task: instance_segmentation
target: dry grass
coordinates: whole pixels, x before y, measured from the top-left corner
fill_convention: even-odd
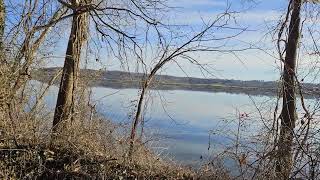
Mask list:
[[[10,94],[20,94],[9,90],[12,85],[9,74],[4,66],[0,66],[0,78],[1,82],[9,82],[0,84],[0,179],[228,179],[227,174],[221,170],[209,166],[197,171],[196,171],[164,161],[148,149],[142,144],[136,143],[134,149],[132,161],[128,160],[127,153],[129,148],[129,144],[125,130],[129,127],[123,127],[105,119],[92,112],[92,107],[89,107],[87,102],[80,99],[87,99],[86,95],[79,96],[78,106],[76,109],[81,110],[73,115],[71,119],[63,124],[61,124],[62,130],[52,138],[51,129],[52,119],[52,113],[46,109],[41,105],[32,110],[26,110],[26,106],[28,99],[32,94],[28,89],[24,89],[24,97],[19,99],[20,96],[14,96],[10,99],[8,98]]]
[[[90,122],[85,118],[79,118],[71,123],[64,125],[64,131],[57,135],[55,141],[51,143],[50,124],[51,116],[46,115],[41,116],[37,111],[38,116],[31,115],[28,113],[20,114],[20,118],[13,122],[8,118],[3,119],[0,124],[1,135],[0,156],[0,175],[1,179],[136,179],[211,179],[218,176],[210,171],[211,176],[201,176],[208,173],[208,170],[197,173],[189,169],[172,164],[164,161],[142,145],[136,144],[132,162],[129,162],[126,155],[129,145],[120,127],[109,121],[95,116]]]

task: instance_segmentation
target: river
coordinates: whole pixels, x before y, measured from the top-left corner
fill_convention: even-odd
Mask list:
[[[223,151],[227,148],[232,147],[237,139],[237,134],[240,135],[239,141],[245,142],[251,137],[256,135],[264,126],[261,120],[261,116],[266,117],[270,117],[270,122],[272,117],[276,99],[274,97],[262,96],[256,96],[252,97],[244,94],[212,93],[208,92],[186,91],[176,90],[172,91],[152,90],[148,94],[148,107],[144,114],[145,120],[145,135],[144,140],[154,139],[148,146],[165,159],[170,159],[182,164],[187,165],[196,166],[209,159],[215,154]],[[97,111],[105,117],[117,123],[130,123],[130,112],[134,112],[134,106],[140,92],[136,89],[115,89],[100,87],[94,87],[92,90],[92,104],[96,104]],[[56,100],[58,87],[51,87],[49,92],[46,97],[46,101],[47,107],[53,111]],[[239,118],[242,122],[238,132]],[[263,119],[268,123],[268,119]]]

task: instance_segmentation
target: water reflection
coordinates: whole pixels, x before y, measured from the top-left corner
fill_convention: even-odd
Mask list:
[[[253,101],[267,113],[270,112],[266,107],[273,107],[269,105],[274,102],[274,98],[266,97],[250,97],[246,95],[236,94],[216,93],[174,90],[176,91],[159,91],[153,90],[149,92],[148,99],[149,106],[145,114],[146,124],[146,138],[157,137],[158,141],[153,142],[150,146],[158,153],[162,154],[162,157],[172,159],[179,163],[195,165],[200,163],[200,156],[204,159],[211,155],[213,151],[217,151],[221,149],[225,146],[234,142],[239,114],[246,113],[249,117],[245,119],[246,123],[251,126],[243,127],[244,131],[240,133],[254,134],[258,129],[255,127],[260,126],[257,120],[259,116],[256,111]],[[120,90],[108,88],[97,87],[92,89],[92,103],[96,103],[97,111],[116,122],[130,122],[129,115],[135,110],[134,106],[139,94],[139,90],[133,89],[122,89]],[[53,111],[58,91],[57,87],[51,87],[46,98],[46,106]],[[209,131],[219,132],[212,134],[209,140]],[[210,148],[208,151],[208,144],[210,140]]]

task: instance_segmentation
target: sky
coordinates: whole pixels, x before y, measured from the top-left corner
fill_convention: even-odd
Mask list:
[[[197,1],[187,0],[179,0],[174,3],[177,5],[184,5],[177,19],[179,20],[186,21],[186,23],[196,24],[201,19],[211,19],[215,14],[223,12],[227,6],[230,6],[230,10],[239,12],[236,16],[236,21],[244,27],[246,27],[252,31],[244,33],[234,39],[248,43],[259,46],[264,43],[266,48],[271,49],[273,48],[273,44],[269,35],[266,35],[268,31],[268,26],[274,26],[277,22],[282,14],[286,6],[286,1],[280,0],[257,1],[254,3],[245,1],[235,0],[226,1],[222,0],[201,0]],[[222,55],[211,53],[205,53],[199,57],[205,61],[209,60],[214,62],[213,65],[217,72],[213,73],[219,78],[234,79],[251,80],[255,79],[260,80],[277,80],[279,76],[278,66],[275,62],[275,59],[265,53],[258,50],[252,50],[248,51],[237,53],[237,57],[230,55]],[[194,68],[190,67],[193,77],[200,73]],[[190,16],[192,18],[183,18]]]
[[[255,47],[264,48],[264,51],[254,49],[233,54],[225,54],[211,52],[209,53],[194,53],[193,57],[202,63],[210,64],[210,74],[204,74],[198,67],[179,58],[179,67],[173,63],[163,68],[161,74],[180,76],[188,76],[212,78],[234,79],[245,80],[262,80],[266,81],[273,80],[278,80],[280,75],[279,66],[275,49],[275,42],[272,37],[272,33],[271,29],[278,23],[279,19],[285,12],[288,0],[227,0],[168,0],[167,2],[170,7],[175,7],[166,16],[165,21],[171,24],[186,25],[196,29],[200,26],[202,22],[209,22],[219,14],[222,13],[229,7],[229,11],[235,12],[235,20],[233,24],[249,30],[241,34],[228,43],[231,48],[238,48],[251,46]],[[104,49],[99,49],[99,63],[92,61],[89,62],[88,67],[93,69],[122,70],[121,63],[106,54]],[[63,62],[66,45],[66,40],[60,40],[54,59],[52,58],[47,66],[62,66]],[[226,31],[219,31],[221,36],[227,36],[232,34],[232,32]],[[60,34],[67,38],[69,32],[66,30]]]

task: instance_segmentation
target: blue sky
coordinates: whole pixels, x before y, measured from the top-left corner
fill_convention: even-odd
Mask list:
[[[279,77],[279,63],[275,58],[277,55],[274,49],[275,43],[272,39],[271,34],[268,34],[270,28],[275,26],[286,9],[288,0],[228,0],[168,0],[168,5],[175,8],[168,13],[166,21],[172,24],[187,25],[197,29],[203,20],[207,22],[214,18],[218,14],[224,12],[228,5],[231,11],[237,12],[235,18],[237,25],[248,28],[250,31],[244,33],[232,40],[231,44],[236,44],[237,47],[248,44],[256,45],[260,47],[264,47],[269,54],[258,50],[252,50],[238,53],[234,55],[227,54],[207,53],[195,53],[194,56],[199,62],[211,64],[213,77],[218,78],[252,80],[277,80]],[[204,77],[199,68],[182,60],[178,60],[180,65],[185,71],[181,71],[179,67],[174,64],[170,64],[163,69],[162,74],[185,76],[185,72],[189,76]],[[109,56],[103,53],[104,49],[101,49],[100,59],[101,63],[90,62],[88,67],[98,69],[102,67],[108,70],[116,70],[121,69],[120,63]],[[49,66],[62,66],[63,62],[64,50],[66,45],[66,41],[60,41],[59,52],[55,55],[60,58],[55,58],[50,61]],[[68,31],[63,31],[63,36],[68,37]],[[227,36],[229,32],[219,32],[223,35]],[[212,77],[207,74],[207,77]]]
[[[265,44],[264,48],[273,49],[273,44],[270,36],[266,36],[268,26],[272,26],[276,24],[286,7],[287,1],[283,0],[255,1],[255,3],[247,1],[240,1],[232,0],[228,1],[220,0],[202,0],[198,1],[184,0],[178,0],[175,4],[185,4],[186,8],[184,8],[182,14],[186,15],[191,14],[198,15],[198,17],[194,17],[194,24],[200,17],[209,19],[213,15],[221,12],[226,8],[227,4],[231,6],[231,11],[239,12],[236,16],[238,23],[244,27],[248,27],[248,29],[253,30],[238,37],[236,39],[256,45],[261,44]],[[230,79],[243,79],[276,80],[279,75],[279,70],[274,58],[258,50],[252,50],[237,54],[240,60],[227,54],[223,56],[212,54],[206,54],[199,58],[206,59],[213,59],[216,68],[219,73],[218,76]],[[270,50],[271,54],[274,51]]]

